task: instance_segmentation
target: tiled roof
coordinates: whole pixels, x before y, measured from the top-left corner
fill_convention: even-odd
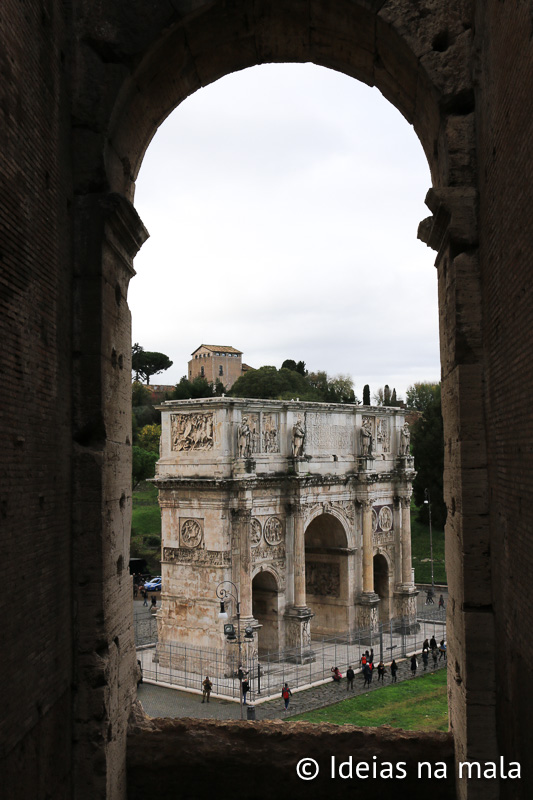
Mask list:
[[[226,353],[234,353],[242,355],[242,351],[236,349],[236,348],[229,346],[216,345],[212,345],[202,344],[190,355],[193,355],[197,352],[202,348],[212,351]]]

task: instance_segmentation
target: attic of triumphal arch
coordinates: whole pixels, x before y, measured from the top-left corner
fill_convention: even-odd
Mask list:
[[[290,650],[292,660],[304,662],[312,657],[311,635],[329,635],[373,627],[380,621],[401,618],[403,627],[416,625],[416,596],[411,567],[410,516],[411,483],[415,473],[409,450],[409,429],[400,409],[289,401],[222,398],[167,402],[162,405],[161,455],[155,477],[162,514],[162,608],[158,615],[159,645],[178,643],[203,648],[225,645],[218,614],[219,606],[215,586],[230,579],[239,591],[242,623],[255,628],[260,652]]]

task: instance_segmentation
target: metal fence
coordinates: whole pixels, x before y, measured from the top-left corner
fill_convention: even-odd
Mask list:
[[[293,690],[325,681],[332,678],[332,670],[336,665],[344,676],[349,665],[359,670],[362,655],[367,651],[374,650],[374,661],[383,661],[388,665],[393,658],[398,659],[421,651],[424,640],[434,637],[438,643],[446,637],[445,613],[432,608],[419,615],[419,630],[411,633],[407,620],[397,619],[385,624],[380,623],[377,629],[352,631],[340,636],[316,638],[312,641],[310,659],[305,663],[299,663],[301,652],[294,649],[265,653],[259,657],[253,646],[243,645],[242,654],[243,665],[248,674],[251,698],[257,700],[279,694],[281,685],[287,681]],[[136,641],[142,641],[144,649],[138,651],[138,657],[141,661],[144,679],[187,690],[200,691],[203,679],[208,674],[213,684],[213,694],[238,700],[240,688],[238,674],[239,660],[237,644],[229,645],[226,651],[194,647],[179,644],[153,643],[152,647],[146,647],[150,626],[140,619]]]

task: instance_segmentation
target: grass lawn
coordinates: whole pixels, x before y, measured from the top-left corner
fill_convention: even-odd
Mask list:
[[[417,510],[414,504],[411,509],[411,530],[412,564],[415,570],[415,582],[420,583],[431,583],[430,541],[429,526],[416,520]],[[444,560],[444,531],[432,526],[434,573],[435,584],[447,583]]]
[[[158,500],[158,490],[150,483],[141,483],[133,493],[132,523],[131,538],[131,556],[147,559],[148,567],[152,575],[160,575],[161,541],[161,515]]]
[[[340,725],[349,724],[365,727],[373,727],[386,724],[406,730],[448,731],[448,716],[446,678],[446,668],[436,672],[405,681],[385,688],[339,702],[334,705],[296,716],[292,720],[304,720],[312,722],[328,722]]]

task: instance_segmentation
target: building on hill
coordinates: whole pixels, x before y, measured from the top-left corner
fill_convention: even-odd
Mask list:
[[[242,352],[231,346],[201,344],[191,355],[191,359],[188,363],[188,377],[190,381],[198,377],[203,377],[210,383],[214,383],[218,380],[229,390],[240,376],[251,367],[242,363]]]

